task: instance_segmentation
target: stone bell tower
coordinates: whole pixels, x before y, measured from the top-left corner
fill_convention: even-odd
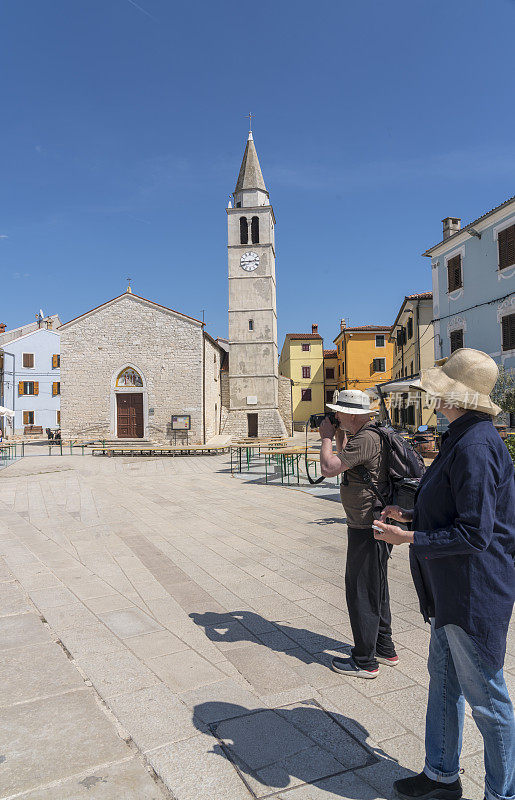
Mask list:
[[[279,395],[275,260],[275,218],[261,170],[251,131],[250,131],[233,196],[234,204],[230,201],[227,209],[228,219],[229,333],[229,407],[224,432],[236,436],[264,436],[286,434],[285,425],[279,413]]]

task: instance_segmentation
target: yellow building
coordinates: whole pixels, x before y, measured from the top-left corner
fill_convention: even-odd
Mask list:
[[[419,377],[421,369],[426,369],[434,366],[433,299],[432,291],[405,296],[391,330],[390,339],[394,346],[393,379],[415,378]],[[436,426],[436,412],[424,403],[423,392],[411,391],[392,397],[391,417],[394,424],[405,426],[414,431],[420,425]]]
[[[338,388],[338,364],[337,349],[323,350],[324,362],[325,394],[325,404],[333,402],[335,392]]]
[[[392,378],[393,354],[394,350],[393,344],[390,340],[391,326],[381,326],[371,325],[355,327],[347,327],[344,319],[342,319],[340,332],[334,341],[337,346],[338,371],[337,380],[338,389],[357,389],[362,391]]]
[[[279,361],[279,374],[292,379],[292,409],[294,426],[297,423],[305,423],[311,414],[324,412],[324,369],[323,338],[318,334],[318,325],[312,324],[312,333],[287,333],[285,339]]]

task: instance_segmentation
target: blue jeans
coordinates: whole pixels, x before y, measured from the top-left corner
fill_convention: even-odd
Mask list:
[[[451,783],[458,778],[466,699],[471,707],[474,720],[483,737],[486,778],[485,795],[488,800],[515,800],[515,718],[502,670],[496,671],[480,659],[473,641],[463,629],[455,625],[447,625],[435,630],[433,619],[432,625],[428,665],[430,680],[426,725],[426,762],[424,771],[428,777],[443,783]]]

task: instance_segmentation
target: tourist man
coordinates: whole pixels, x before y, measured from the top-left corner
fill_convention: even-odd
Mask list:
[[[335,657],[332,662],[333,669],[343,674],[370,679],[377,677],[380,663],[395,665],[398,661],[392,637],[387,571],[390,548],[386,543],[375,540],[372,524],[381,512],[376,496],[363,479],[359,467],[365,466],[380,493],[388,491],[387,467],[381,436],[373,430],[373,415],[368,394],[357,390],[344,390],[339,392],[336,402],[326,406],[335,411],[339,424],[337,430],[326,417],[318,429],[322,440],[320,456],[321,470],[324,476],[331,477],[344,473],[340,489],[342,503],[346,513],[348,530],[348,545],[345,580],[347,604],[354,641],[351,658]],[[333,439],[336,439],[337,453],[333,452]]]

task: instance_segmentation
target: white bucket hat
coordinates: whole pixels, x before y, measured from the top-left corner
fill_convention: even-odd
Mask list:
[[[498,367],[494,360],[484,352],[468,348],[461,348],[452,353],[449,358],[437,362],[437,366],[421,371],[420,388],[430,396],[444,400],[447,404],[461,408],[479,411],[495,416],[501,412],[501,408],[492,401],[489,396],[494,387],[498,377]]]
[[[377,413],[377,411],[370,408],[370,397],[366,393],[359,390],[343,390],[338,393],[337,400],[332,404],[328,403],[326,408],[344,413],[355,414],[366,414],[368,415]]]

